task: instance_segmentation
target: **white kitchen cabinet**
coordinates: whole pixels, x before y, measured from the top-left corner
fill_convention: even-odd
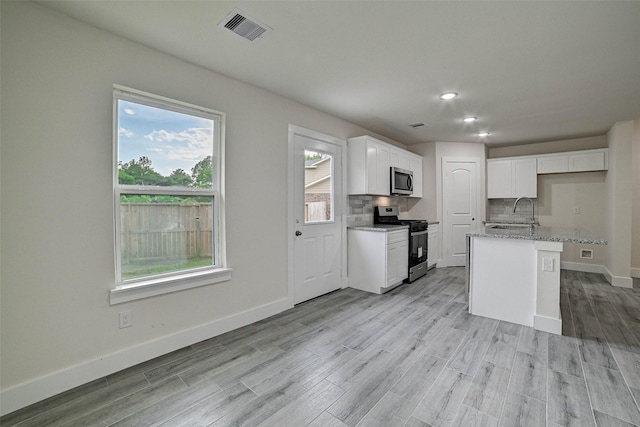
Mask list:
[[[537,167],[536,158],[531,157],[518,158],[487,160],[487,198],[509,198],[526,197],[537,198]]]
[[[556,155],[554,156],[546,156],[537,158],[537,174],[563,173],[569,171],[569,159],[568,155]]]
[[[390,167],[396,167],[408,170],[411,170],[410,163],[410,153],[406,151],[399,148],[390,148]]]
[[[428,255],[427,268],[430,269],[436,266],[438,259],[438,250],[439,228],[439,224],[435,223],[429,223],[428,228]]]
[[[390,195],[390,167],[392,166],[413,171],[413,177],[414,193],[409,197],[422,197],[423,193],[422,173],[422,157],[392,145],[368,136],[362,136],[348,139],[347,147],[348,151],[348,195]]]
[[[390,193],[390,149],[388,145],[371,137],[364,136],[362,137],[352,138],[348,140],[348,194],[360,194],[381,195],[388,196]]]
[[[413,173],[413,193],[410,197],[423,198],[423,159],[420,155],[410,154],[409,157],[410,164],[409,168]]]
[[[348,229],[348,264],[349,286],[358,289],[379,294],[383,293],[402,283],[408,276],[408,229],[404,229],[386,232],[382,231],[373,231],[358,229]]]
[[[574,172],[595,171],[608,169],[608,150],[590,150],[583,152],[571,153],[569,157],[569,171]]]
[[[608,170],[608,149],[596,149],[592,150],[587,150],[547,155],[541,155],[537,157],[538,174],[596,171],[603,170]]]

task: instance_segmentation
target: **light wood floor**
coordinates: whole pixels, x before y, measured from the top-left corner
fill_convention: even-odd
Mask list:
[[[611,288],[601,275],[562,271],[562,295],[563,336],[552,335],[510,323],[469,315],[464,304],[463,268],[430,270],[429,276],[380,296],[351,289],[341,290],[300,305],[281,314],[240,329],[182,349],[54,397],[3,417],[0,422],[4,426],[152,426],[225,426],[229,425],[310,426],[621,426],[640,425],[640,289]]]

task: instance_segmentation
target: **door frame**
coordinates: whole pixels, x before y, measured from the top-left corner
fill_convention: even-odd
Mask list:
[[[342,206],[339,212],[334,212],[334,218],[339,215],[342,225],[340,233],[340,240],[342,249],[340,283],[340,288],[346,287],[347,281],[347,210],[347,147],[346,140],[294,125],[289,124],[288,129],[287,204],[287,279],[288,289],[287,296],[290,306],[294,307],[295,272],[294,268],[295,252],[294,248],[296,227],[295,220],[295,134],[313,139],[330,142],[341,147],[342,151],[342,164],[333,167],[340,167],[342,172],[342,196],[340,202]]]
[[[447,224],[444,211],[445,207],[445,164],[449,162],[467,162],[476,164],[476,214],[477,224],[485,220],[486,215],[485,192],[485,160],[480,157],[442,157],[440,164],[440,172],[437,176],[440,181],[438,187],[440,195],[439,212],[441,224],[442,238],[440,239],[442,247],[442,256],[439,260],[442,267],[450,267],[445,253],[448,248],[448,242],[444,237],[448,237]]]

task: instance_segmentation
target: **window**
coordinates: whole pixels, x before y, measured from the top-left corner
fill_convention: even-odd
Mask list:
[[[305,199],[304,216],[305,224],[314,223],[330,222],[333,221],[333,183],[332,179],[333,169],[333,158],[332,154],[316,151],[305,150],[305,172],[304,176],[305,182]]]
[[[223,142],[224,114],[204,108],[117,86],[114,92],[114,187],[116,266],[116,287],[111,293],[111,303],[117,303],[230,279],[230,270],[226,268],[224,255],[222,198],[223,166]]]

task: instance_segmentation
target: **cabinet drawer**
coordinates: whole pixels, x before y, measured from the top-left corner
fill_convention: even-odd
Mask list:
[[[396,231],[386,232],[386,244],[390,244],[403,241],[404,240],[408,240],[408,230],[400,230]]]

